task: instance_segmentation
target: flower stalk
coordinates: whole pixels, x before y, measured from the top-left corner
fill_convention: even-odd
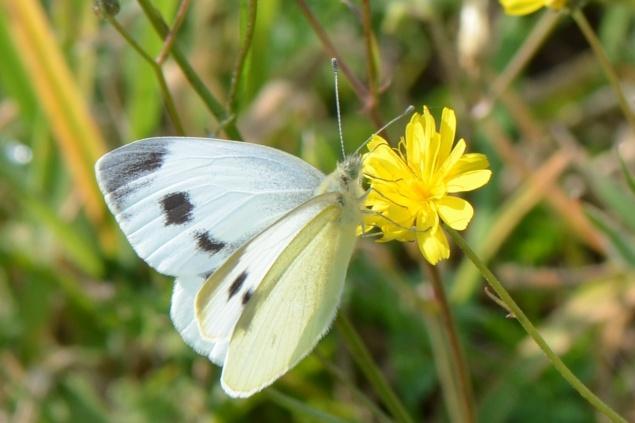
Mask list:
[[[502,302],[518,321],[527,333],[541,349],[553,366],[570,385],[597,410],[606,416],[613,422],[626,423],[626,420],[598,397],[571,371],[557,354],[552,350],[533,324],[513,299],[501,283],[483,262],[479,258],[460,234],[451,228],[447,227],[446,229],[455,243],[459,246],[465,255],[471,260]]]
[[[439,311],[443,325],[442,326],[449,344],[450,354],[450,363],[456,374],[459,395],[460,397],[460,404],[464,421],[468,423],[476,421],[473,394],[473,390],[470,378],[469,369],[462,346],[461,346],[455,321],[447,299],[438,268],[426,262],[426,270],[433,289],[433,293],[435,301],[439,307]]]

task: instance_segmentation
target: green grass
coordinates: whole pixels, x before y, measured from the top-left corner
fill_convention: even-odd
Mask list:
[[[269,389],[246,400],[230,400],[219,386],[220,369],[185,346],[167,315],[173,283],[137,258],[99,198],[92,169],[98,154],[139,138],[178,133],[164,99],[171,98],[186,135],[239,138],[284,149],[330,173],[339,156],[330,56],[296,0],[259,1],[253,37],[237,87],[232,120],[227,97],[248,24],[250,2],[191,2],[170,56],[161,68],[168,90],[163,92],[153,70],[106,20],[97,19],[86,1],[50,2],[0,2],[0,305],[0,421],[360,421],[389,421],[395,411],[348,350],[346,334],[334,328],[320,343],[316,351]],[[445,105],[457,110],[458,136],[467,139],[470,151],[487,153],[495,175],[485,190],[467,196],[477,212],[465,236],[507,288],[557,354],[590,389],[628,420],[635,420],[635,349],[632,311],[635,304],[635,226],[631,175],[635,170],[635,139],[612,88],[574,19],[564,13],[506,89],[492,100],[490,91],[547,12],[520,18],[505,16],[496,2],[490,2],[486,22],[490,37],[471,68],[463,68],[456,44],[462,1],[408,2],[370,2],[371,43],[367,43],[362,2],[306,2],[352,74],[340,73],[340,94],[346,150],[351,152],[377,128],[413,103],[419,111],[425,103],[437,117]],[[444,329],[429,293],[431,289],[412,246],[376,243],[361,239],[348,275],[342,309],[362,339],[375,364],[413,421],[456,421],[461,418]],[[479,422],[601,421],[592,407],[556,373],[519,325],[483,291],[483,280],[456,247],[450,260],[440,267],[469,367]],[[629,2],[592,1],[583,9],[631,99],[635,76],[635,7]],[[122,1],[117,21],[151,58],[156,58],[163,44],[155,29],[173,25],[179,1]],[[27,12],[41,11],[54,37],[19,37],[41,28]],[[361,98],[350,76],[364,87],[381,87],[375,99]],[[69,72],[70,81],[44,58],[56,55]],[[393,142],[403,133],[403,120],[387,130]],[[487,116],[471,113],[488,100],[493,107]],[[378,66],[377,79],[369,84],[369,64]],[[564,163],[556,171],[547,167],[554,156]]]

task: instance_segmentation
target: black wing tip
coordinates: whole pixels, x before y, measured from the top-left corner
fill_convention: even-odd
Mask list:
[[[101,187],[104,192],[110,193],[140,178],[148,175],[156,171],[162,167],[168,152],[168,140],[152,139],[147,139],[129,144],[116,149],[102,156],[95,164],[95,171]]]

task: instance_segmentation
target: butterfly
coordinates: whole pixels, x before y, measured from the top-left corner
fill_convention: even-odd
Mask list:
[[[196,351],[222,367],[221,386],[231,397],[247,397],[270,385],[306,356],[329,329],[340,302],[348,265],[354,248],[357,228],[361,221],[361,204],[364,194],[360,181],[361,159],[359,153],[346,157],[330,175],[325,175],[301,159],[279,150],[263,145],[207,138],[165,137],[140,140],[106,153],[96,164],[97,179],[107,204],[136,253],[158,272],[175,277],[170,312],[171,319],[184,341]]]

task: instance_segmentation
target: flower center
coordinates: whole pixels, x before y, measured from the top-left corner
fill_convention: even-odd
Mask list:
[[[427,202],[432,200],[439,199],[446,195],[445,188],[444,184],[431,180],[413,179],[411,183],[410,182],[410,187],[414,195],[413,198],[420,202]]]
[[[431,191],[429,186],[422,181],[415,179],[411,185],[411,190],[416,195],[412,196],[418,200],[423,201],[428,201],[431,196]]]

